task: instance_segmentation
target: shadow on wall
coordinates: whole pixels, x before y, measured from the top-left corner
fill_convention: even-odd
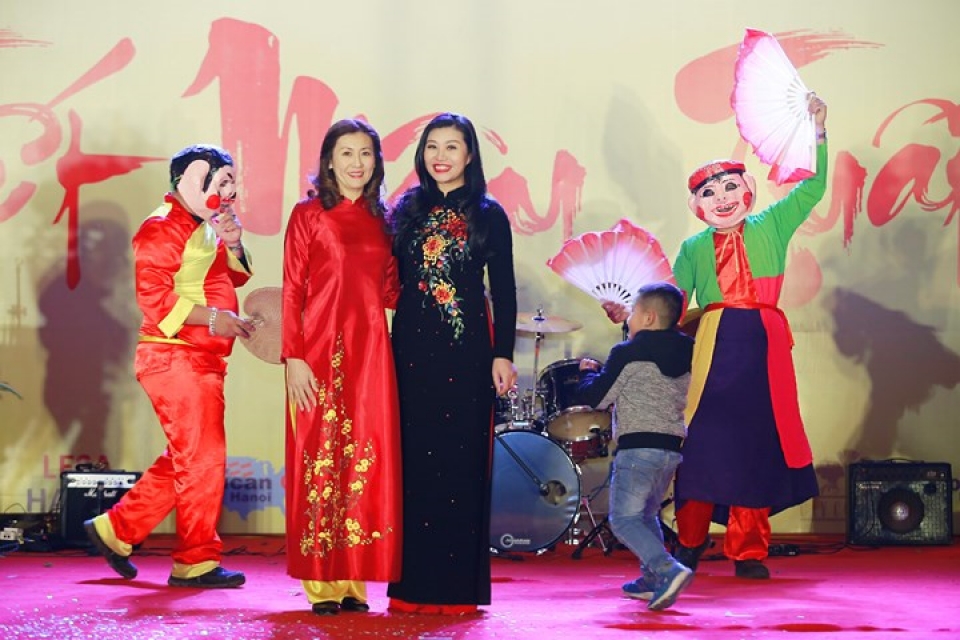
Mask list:
[[[830,462],[823,464],[814,464],[820,490],[820,495],[812,500],[813,512],[809,533],[826,534],[838,534],[846,532],[847,522],[847,510],[846,461],[838,462]]]
[[[902,312],[889,309],[852,290],[837,288],[828,303],[833,312],[835,324],[834,339],[839,352],[846,357],[864,366],[872,382],[867,411],[859,428],[853,432],[848,450],[855,457],[881,459],[890,457],[897,451],[898,423],[908,409],[917,411],[931,398],[936,387],[955,388],[960,382],[960,357],[941,342],[933,327],[918,323]]]
[[[627,217],[655,235],[669,254],[684,236],[688,225],[693,219],[686,205],[684,162],[670,135],[663,130],[662,124],[635,93],[623,86],[618,86],[609,106],[603,137],[603,150],[607,171],[629,200]]]
[[[115,204],[100,202],[84,206],[82,221],[78,230],[78,246],[81,274],[77,287],[73,291],[67,287],[62,261],[49,269],[38,284],[38,306],[43,322],[39,332],[40,343],[47,352],[46,374],[43,391],[44,403],[56,422],[66,450],[75,455],[87,455],[96,460],[105,453],[105,439],[112,421],[120,418],[110,413],[121,402],[115,402],[114,394],[127,387],[132,378],[132,360],[139,317],[135,307],[130,245],[131,233],[123,211]]]

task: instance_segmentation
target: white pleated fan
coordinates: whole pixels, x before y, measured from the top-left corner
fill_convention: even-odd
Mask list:
[[[641,286],[658,281],[674,282],[672,270],[658,240],[649,232],[623,218],[608,230],[597,232],[587,232],[567,241],[556,255],[546,262],[549,267],[568,282],[600,301],[614,301],[630,307],[636,293]]]
[[[731,101],[739,131],[743,139],[752,145],[755,153],[762,162],[772,167],[767,177],[778,185],[805,179],[816,173],[816,131],[813,113],[809,113],[808,106],[811,93],[773,35],[748,28],[739,49],[735,70],[735,81]]]

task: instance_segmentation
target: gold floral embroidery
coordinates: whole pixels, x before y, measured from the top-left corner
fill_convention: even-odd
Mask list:
[[[361,443],[356,441],[353,434],[353,420],[347,416],[342,394],[344,374],[341,368],[344,357],[343,336],[338,334],[335,353],[332,359],[333,378],[328,389],[326,381],[320,388],[318,411],[322,411],[322,445],[318,451],[303,453],[303,481],[307,490],[307,518],[300,539],[300,550],[303,555],[324,557],[335,550],[374,543],[393,530],[367,532],[355,512],[378,459],[371,440]]]

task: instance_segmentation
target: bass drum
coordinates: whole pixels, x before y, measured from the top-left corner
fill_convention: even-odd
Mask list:
[[[562,537],[574,521],[580,502],[580,478],[578,470],[561,447],[538,433],[526,431],[512,431],[498,434],[494,437],[490,545],[497,550],[533,552],[552,546]]]

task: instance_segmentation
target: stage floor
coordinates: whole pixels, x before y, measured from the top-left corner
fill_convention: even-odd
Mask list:
[[[209,591],[167,588],[169,538],[158,536],[145,545],[136,561],[141,575],[130,582],[114,576],[102,559],[77,551],[42,553],[14,552],[0,557],[3,601],[0,605],[0,638],[75,639],[119,638],[126,640],[186,638],[241,639],[328,639],[379,638],[433,640],[504,638],[532,639],[683,638],[707,639],[780,638],[792,632],[806,638],[930,639],[960,637],[960,545],[866,548],[849,548],[839,540],[798,537],[774,541],[798,546],[797,556],[769,558],[771,581],[749,581],[734,578],[732,563],[718,557],[719,544],[706,554],[694,581],[671,609],[649,613],[642,602],[620,597],[620,584],[637,576],[637,562],[622,548],[605,555],[596,547],[585,548],[580,560],[570,557],[574,547],[565,544],[545,553],[493,559],[493,603],[474,616],[450,617],[388,612],[384,584],[369,584],[371,613],[318,617],[311,613],[298,582],[286,576],[282,537],[270,536],[227,538],[224,566],[247,572],[247,584],[239,589]]]

